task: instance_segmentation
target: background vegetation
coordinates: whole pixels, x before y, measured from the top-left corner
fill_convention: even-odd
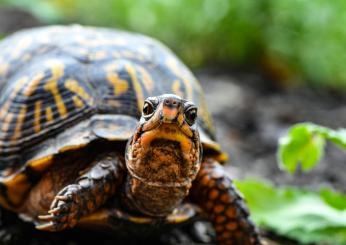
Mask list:
[[[330,188],[324,187],[320,187],[319,191],[310,191],[306,189],[294,187],[276,187],[267,182],[255,180],[237,181],[238,187],[246,197],[256,223],[263,227],[274,230],[278,233],[298,240],[302,243],[341,244],[346,244],[346,195],[340,192],[336,192]],[[278,162],[281,168],[293,174],[299,167],[304,171],[309,171],[315,167],[323,156],[327,140],[346,150],[346,129],[333,130],[329,128],[310,123],[302,123],[292,126],[287,134],[279,139]]]
[[[191,0],[103,0],[102,5],[99,0],[62,0],[53,0],[49,1],[41,0],[0,0],[0,4],[24,7],[45,23],[59,23],[74,22],[83,24],[123,28],[149,34],[163,41],[182,57],[189,65],[196,68],[207,65],[217,67],[253,65],[284,84],[307,83],[312,85],[346,89],[346,47],[345,43],[346,37],[346,2],[342,0],[327,1],[323,0]]]

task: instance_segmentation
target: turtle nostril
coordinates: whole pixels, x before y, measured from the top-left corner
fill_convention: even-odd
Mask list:
[[[168,106],[169,107],[176,107],[180,104],[179,103],[177,100],[170,98],[168,98],[164,100],[164,105]]]

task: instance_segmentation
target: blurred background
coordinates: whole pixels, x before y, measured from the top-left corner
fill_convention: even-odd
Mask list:
[[[4,18],[2,11],[1,28],[2,35],[21,27],[42,24],[73,23],[120,28],[148,34],[157,38],[165,43],[175,51],[191,68],[209,67],[228,68],[229,66],[258,68],[283,83],[300,83],[331,88],[346,88],[346,71],[344,67],[346,56],[344,41],[346,39],[345,18],[346,3],[342,0],[335,0],[331,3],[323,0],[310,1],[306,0],[260,0],[256,1],[248,0],[192,0],[188,1],[178,0],[145,0],[141,1],[129,0],[105,0],[101,2],[96,0],[85,1],[81,0],[34,0],[30,1],[22,0],[0,0],[0,4],[6,8],[16,8],[28,11],[33,17],[24,14],[20,17],[11,12]],[[14,23],[8,25],[9,19]]]
[[[299,190],[318,191],[324,187],[344,193],[346,189],[345,152],[333,145],[327,144],[325,156],[320,164],[310,172],[297,171],[293,176],[279,169],[277,159],[278,138],[287,132],[287,129],[295,123],[309,121],[333,128],[346,127],[346,0],[327,1],[321,0],[172,0],[49,0],[0,0],[0,38],[22,28],[44,25],[77,23],[87,25],[118,28],[147,34],[160,40],[173,50],[195,73],[205,90],[209,108],[213,116],[219,140],[230,158],[227,168],[231,176],[241,181],[246,197],[255,216],[255,220],[274,240],[278,238],[279,244],[346,244],[346,220],[334,222],[332,216],[317,217],[318,214],[308,216],[316,221],[308,230],[306,226],[312,225],[304,219],[296,226],[285,227],[286,223],[278,218],[278,229],[260,217],[256,202],[267,206],[271,202],[270,198],[276,198],[282,194],[256,197],[256,186],[244,187],[247,179],[270,182],[274,187],[268,187],[274,194],[280,186],[296,186]],[[340,196],[343,203],[338,209],[345,218],[346,197]],[[307,202],[298,206],[306,208],[313,207],[315,202]],[[282,207],[280,202],[292,201],[292,195],[287,200],[280,196],[278,207]]]

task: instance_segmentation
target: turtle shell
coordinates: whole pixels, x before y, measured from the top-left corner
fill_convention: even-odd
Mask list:
[[[146,36],[108,29],[76,26],[51,26],[22,31],[14,34],[0,43],[0,176],[1,189],[0,202],[8,207],[14,207],[20,204],[24,195],[30,188],[35,178],[52,164],[54,156],[63,152],[78,150],[98,138],[115,141],[125,141],[130,138],[140,116],[145,97],[168,93],[173,93],[193,102],[199,107],[199,127],[205,151],[220,159],[224,156],[215,140],[211,118],[206,108],[203,92],[197,80],[182,62],[168,49],[158,42]]]

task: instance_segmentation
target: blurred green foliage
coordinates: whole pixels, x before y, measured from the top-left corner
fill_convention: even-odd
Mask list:
[[[292,187],[278,188],[266,182],[255,180],[236,181],[237,186],[244,195],[250,208],[253,219],[261,227],[272,230],[280,234],[294,239],[303,244],[327,244],[329,245],[346,244],[346,196],[341,193],[332,191],[331,189],[323,188],[319,192],[314,192]]]
[[[255,65],[260,67],[275,78],[288,81],[299,80],[308,81],[313,84],[346,89],[346,70],[344,66],[346,62],[346,1],[342,0],[327,1],[323,0],[193,0],[186,1],[182,0],[88,0],[53,0],[49,1],[41,0],[0,0],[0,3],[24,7],[32,12],[46,23],[66,23],[75,22],[83,24],[123,28],[148,34],[161,40],[176,51],[190,66],[195,67],[210,65],[218,66],[223,65]]]
[[[346,129],[343,128],[335,130],[311,123],[300,123],[291,127],[286,135],[279,139],[278,160],[280,167],[293,174],[294,172],[300,164],[303,170],[307,171],[316,166],[324,155],[326,141],[328,140],[341,147],[346,149]]]
[[[132,0],[107,0],[102,2],[95,0],[88,1],[78,0],[71,1],[55,0],[55,6],[64,13],[65,21],[102,26],[117,27],[144,33],[159,39],[177,52],[189,65],[194,67],[204,65],[238,63],[243,63],[258,55],[261,49],[259,42],[260,36],[260,23],[246,21],[244,17],[250,13],[254,16],[258,10],[262,8],[260,1],[256,4],[245,4],[241,1],[209,0],[192,0],[188,1],[180,0],[144,0],[140,1]]]

